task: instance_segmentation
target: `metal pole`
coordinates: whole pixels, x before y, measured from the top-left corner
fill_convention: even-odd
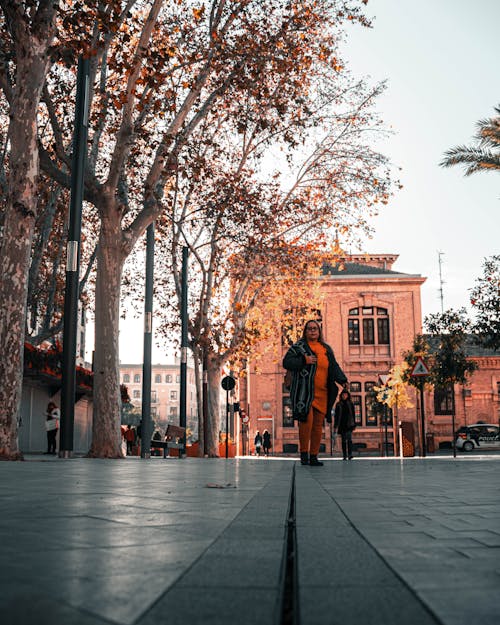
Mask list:
[[[396,392],[396,405],[395,403],[396,410],[392,414],[393,439],[394,445],[394,456],[399,455],[399,446],[398,425],[399,415],[398,404],[398,395]]]
[[[387,404],[384,404],[384,423],[385,445],[385,453],[386,457],[389,457],[388,436],[388,422],[387,424],[388,416],[388,409]]]
[[[272,450],[271,454],[274,455],[275,443],[275,434],[274,415],[273,413],[272,420]]]
[[[456,457],[456,446],[455,425],[455,413],[456,409],[455,398],[455,387],[453,383],[452,385],[452,441],[453,455],[455,459]]]
[[[207,363],[206,350],[204,347],[203,352],[203,363],[202,367],[203,371],[202,376],[202,403],[203,435],[203,454],[207,456],[208,450],[207,438],[208,436],[208,370]]]
[[[421,440],[422,456],[426,458],[426,443],[425,420],[424,396],[424,381],[420,381],[419,387],[420,391],[421,416],[421,434],[422,442]]]
[[[153,296],[154,256],[154,235],[155,227],[154,222],[148,226],[146,234],[146,259],[145,292],[144,340],[143,359],[142,394],[141,440],[141,458],[147,459],[150,458],[151,447],[150,444],[152,436],[151,409],[151,386],[152,364],[152,318]]]
[[[77,83],[71,177],[71,193],[66,266],[66,280],[64,310],[61,406],[60,457],[71,457],[73,450],[75,393],[76,387],[76,353],[78,314],[81,223],[82,219],[82,207],[84,191],[84,181],[87,152],[89,91],[89,60],[80,57],[78,63]]]
[[[235,395],[234,391],[230,391],[230,396],[231,400],[229,404],[229,431],[230,437],[233,443],[235,443],[235,422],[234,399],[234,395]]]
[[[226,425],[225,430],[226,428],[225,447],[225,457],[227,460],[228,456],[228,440],[229,434],[228,430],[229,422],[229,390],[226,390]]]
[[[181,352],[180,375],[180,426],[186,429],[186,408],[187,386],[187,361],[188,339],[188,247],[183,245],[182,252],[182,265],[181,304]],[[185,451],[186,437],[184,436],[183,442]]]

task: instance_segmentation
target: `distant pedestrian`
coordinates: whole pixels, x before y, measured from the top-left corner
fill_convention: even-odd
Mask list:
[[[355,420],[355,414],[354,405],[351,399],[350,393],[345,389],[341,392],[340,399],[335,408],[334,424],[337,431],[341,436],[343,457],[343,460],[352,460],[353,456],[352,433],[356,427]]]
[[[128,424],[124,437],[126,442],[127,448],[127,455],[133,455],[133,447],[135,443],[136,437],[134,429],[129,425]]]
[[[254,440],[255,450],[255,454],[260,456],[260,453],[263,441],[262,437],[259,431],[257,431]]]
[[[338,393],[337,384],[347,385],[347,379],[337,362],[332,349],[323,339],[320,324],[315,320],[310,320],[305,325],[301,339],[291,346],[283,360],[283,367],[292,372],[292,380],[290,394],[294,420],[298,420],[299,426],[300,458],[302,465],[319,466],[324,465],[318,459],[324,419],[331,423],[331,412]]]
[[[47,435],[47,451],[45,454],[56,455],[56,439],[60,421],[60,410],[54,402],[49,402],[47,407],[46,414],[45,427]]]
[[[271,448],[271,437],[267,429],[263,431],[263,439],[262,443],[263,449],[265,455],[268,456]]]

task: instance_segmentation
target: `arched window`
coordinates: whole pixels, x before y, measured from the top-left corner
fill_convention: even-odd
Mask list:
[[[155,383],[161,383],[162,379],[161,374],[156,374],[155,377]]]
[[[123,383],[125,384],[130,383],[130,374],[127,373],[123,375]]]

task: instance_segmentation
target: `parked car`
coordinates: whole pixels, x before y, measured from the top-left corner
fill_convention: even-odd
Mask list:
[[[456,448],[460,450],[469,452],[476,448],[488,450],[495,449],[500,449],[500,428],[497,424],[477,423],[461,427],[456,433]]]

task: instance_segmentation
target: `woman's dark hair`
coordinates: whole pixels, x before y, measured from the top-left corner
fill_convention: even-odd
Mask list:
[[[350,392],[346,389],[342,389],[340,394],[340,398],[342,401],[342,396],[343,394],[347,394],[347,400],[351,400],[351,396]]]
[[[319,330],[319,336],[318,340],[320,343],[324,343],[323,335],[322,330],[321,324],[315,319],[312,319],[307,321],[304,325],[303,334],[302,333],[302,338],[307,341],[306,332],[307,328],[310,323],[315,323],[317,326]]]

